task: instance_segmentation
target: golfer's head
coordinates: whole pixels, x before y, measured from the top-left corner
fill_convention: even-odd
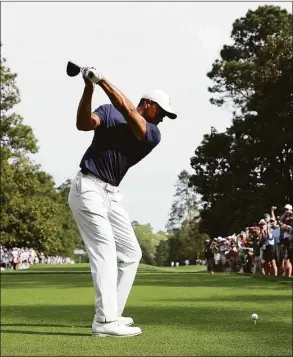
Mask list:
[[[157,125],[158,124],[163,121],[164,117],[168,117],[171,119],[175,119],[177,116],[171,106],[169,97],[164,91],[160,90],[154,90],[144,95],[143,95],[138,106],[142,115],[145,119],[147,121]]]

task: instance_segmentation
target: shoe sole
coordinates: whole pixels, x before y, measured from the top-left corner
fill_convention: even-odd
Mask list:
[[[93,333],[92,331],[92,336],[95,337],[132,337],[140,335],[143,332],[135,333],[137,334],[125,335],[115,335],[111,334],[99,333]]]

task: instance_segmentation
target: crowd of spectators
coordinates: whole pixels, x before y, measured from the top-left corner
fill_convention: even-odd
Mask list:
[[[232,272],[257,274],[292,277],[293,253],[293,214],[292,205],[286,204],[284,208],[284,212],[279,216],[275,216],[276,207],[271,207],[270,213],[266,213],[255,226],[247,227],[238,234],[234,234],[226,237],[217,237],[206,241],[204,251],[205,257],[205,261],[200,261],[196,264],[201,264],[205,263],[210,274],[217,272]],[[42,252],[38,252],[33,248],[24,247],[20,248],[16,247],[8,248],[0,245],[0,258],[1,270],[18,270],[27,269],[34,264],[74,264],[75,262],[71,258],[63,256],[45,256]],[[171,266],[179,267],[179,262],[172,262]],[[189,265],[189,261],[185,260],[185,265]]]
[[[219,237],[206,241],[204,250],[207,269],[212,276],[216,272],[233,272],[292,277],[293,251],[293,240],[292,236],[293,216],[292,205],[286,204],[284,208],[284,212],[279,216],[275,216],[276,207],[271,207],[271,212],[264,215],[255,226],[247,227],[238,234],[234,234],[225,238]]]
[[[0,256],[1,270],[19,270],[28,269],[31,265],[36,264],[73,264],[74,262],[71,258],[63,256],[46,256],[43,252],[39,252],[32,248],[24,247],[20,248],[16,247],[8,248],[0,245]]]

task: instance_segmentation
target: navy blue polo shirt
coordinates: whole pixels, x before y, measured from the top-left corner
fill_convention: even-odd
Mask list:
[[[98,116],[101,122],[99,126],[95,129],[93,141],[85,153],[80,164],[80,168],[84,171],[88,171],[105,182],[115,186],[119,185],[129,168],[137,163],[150,153],[155,146],[160,142],[161,138],[160,131],[156,125],[147,122],[146,131],[146,137],[143,142],[137,139],[121,113],[111,104],[106,104],[99,107],[94,111]]]

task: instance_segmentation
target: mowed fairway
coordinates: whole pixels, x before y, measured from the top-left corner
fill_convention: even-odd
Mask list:
[[[88,266],[84,264],[78,264],[71,266],[36,266],[27,271],[1,273],[1,356],[198,356],[292,356],[292,279],[248,276],[233,274],[218,274],[211,276],[204,272],[202,267],[158,268],[141,266],[128,302],[124,315],[133,317],[137,326],[142,328],[144,334],[131,338],[95,338],[90,336],[92,319],[94,312],[94,291]],[[259,320],[255,326],[250,315],[255,312],[259,314]]]

